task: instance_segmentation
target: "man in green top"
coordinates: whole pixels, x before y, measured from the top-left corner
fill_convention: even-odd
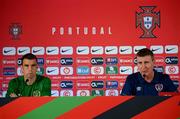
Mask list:
[[[51,80],[49,78],[42,76],[36,74],[38,67],[37,60],[36,56],[30,53],[23,55],[22,59],[22,71],[24,75],[22,76],[20,76],[11,80],[9,83],[7,92],[6,97],[10,97],[27,96],[50,96],[51,94]]]

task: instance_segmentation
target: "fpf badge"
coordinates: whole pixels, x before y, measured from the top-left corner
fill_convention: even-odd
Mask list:
[[[12,39],[16,40],[19,39],[20,34],[22,34],[22,25],[18,23],[12,23],[9,27],[9,34],[12,35]]]
[[[136,12],[136,29],[139,25],[140,27],[143,31],[143,34],[139,37],[142,38],[156,38],[156,37],[153,33],[153,31],[156,27],[157,25],[160,29],[160,11],[158,12],[152,11],[157,7],[155,6],[140,6],[140,8],[144,11],[142,12]]]

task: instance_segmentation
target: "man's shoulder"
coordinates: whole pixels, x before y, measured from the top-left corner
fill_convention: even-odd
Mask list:
[[[138,72],[128,75],[128,78],[137,78],[139,76],[139,72]]]
[[[139,79],[139,72],[138,72],[131,74],[127,76],[128,83],[129,82],[134,82],[134,83],[138,81]]]
[[[156,72],[156,76],[157,74],[159,78],[160,77],[161,79],[165,79],[170,77],[168,76],[170,75],[159,72]]]
[[[48,77],[40,75],[37,75],[38,79],[43,81],[47,80],[45,81],[50,81],[50,79]]]
[[[16,77],[10,80],[10,82],[11,82],[23,81],[23,76],[18,76],[20,77]]]

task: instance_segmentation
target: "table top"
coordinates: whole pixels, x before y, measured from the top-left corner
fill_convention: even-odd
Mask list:
[[[180,96],[178,95],[176,96],[108,96],[102,96],[92,97],[94,96],[81,97],[75,96],[77,97],[29,97],[7,98],[0,98],[1,105],[0,112],[0,117],[3,117],[3,119],[21,118],[23,119],[31,118],[54,119],[54,118],[71,119],[75,118],[80,119],[113,119],[120,118],[124,119],[128,118],[139,119],[146,119],[150,118],[159,119],[163,118],[164,119],[175,119],[180,118]]]

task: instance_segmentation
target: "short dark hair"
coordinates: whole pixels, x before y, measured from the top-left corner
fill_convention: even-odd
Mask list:
[[[35,59],[37,63],[37,58],[34,54],[30,53],[26,53],[28,54],[23,55],[21,59],[23,65],[23,60],[25,59],[29,59],[30,60]]]
[[[144,49],[139,50],[137,54],[135,55],[139,57],[149,56],[153,57],[151,58],[154,59],[154,55],[152,51],[151,50],[147,48],[142,48]]]

